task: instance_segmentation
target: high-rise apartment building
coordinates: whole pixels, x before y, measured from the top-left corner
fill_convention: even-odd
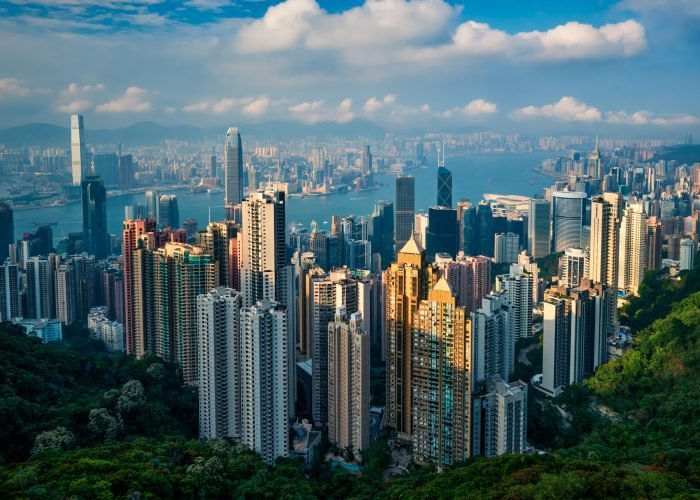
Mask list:
[[[13,210],[8,204],[0,202],[0,262],[4,262],[9,256],[9,245],[14,243],[14,223]]]
[[[523,453],[527,451],[527,384],[521,381],[517,381],[510,383],[498,378],[492,378],[483,382],[473,400],[473,433],[472,456],[492,457],[508,453]]]
[[[427,299],[421,301],[413,319],[412,328],[412,355],[413,365],[411,382],[412,396],[412,439],[414,459],[419,462],[437,464],[438,470],[463,461],[471,456],[471,415],[470,378],[472,367],[472,351],[470,321],[465,308],[458,305],[447,281],[442,277],[430,292]]]
[[[534,275],[526,269],[523,265],[513,263],[510,267],[509,274],[505,275],[499,276],[497,281],[499,290],[505,291],[507,299],[511,306],[516,340],[530,337],[532,332],[533,289],[537,286]]]
[[[591,202],[591,210],[589,256],[589,271],[588,276],[593,281],[603,283],[612,287],[617,286],[619,250],[619,233],[621,197],[618,193],[604,193],[603,196],[593,198]]]
[[[560,260],[560,285],[568,288],[579,287],[581,280],[589,276],[589,255],[588,251],[582,248],[567,248]]]
[[[289,364],[292,360],[288,353],[287,313],[284,306],[265,299],[252,306],[241,309],[241,442],[259,454],[264,462],[271,465],[279,458],[288,456],[289,380]]]
[[[420,302],[428,297],[428,292],[437,278],[437,273],[426,259],[425,251],[411,238],[398,253],[397,261],[390,266],[385,273],[384,285],[386,288],[385,311],[386,323],[386,361],[387,365],[386,392],[387,424],[396,429],[402,439],[411,439],[411,413],[412,325]]]
[[[56,318],[55,307],[55,289],[54,282],[56,262],[56,254],[51,254],[47,257],[34,256],[29,258],[26,265],[27,287],[27,310],[29,319],[52,319]]]
[[[310,252],[305,252],[295,257],[297,261],[297,269],[296,273],[298,282],[297,297],[297,319],[298,325],[297,329],[299,350],[302,355],[307,357],[311,357],[313,352],[313,340],[311,308],[312,302],[312,285],[311,280],[324,275],[324,271],[316,263],[314,254]]]
[[[414,225],[415,201],[415,178],[412,176],[400,176],[396,178],[396,201],[395,205],[396,209],[395,242],[397,251],[403,248],[406,243],[412,237]]]
[[[83,115],[75,114],[71,116],[71,167],[72,181],[74,186],[80,186],[85,176],[90,173],[87,150],[85,146],[85,141],[83,119]]]
[[[59,263],[55,271],[55,286],[56,308],[57,318],[64,324],[68,326],[79,319],[79,299],[77,285],[76,272],[72,261],[68,260]]]
[[[224,149],[224,175],[225,205],[238,205],[242,203],[243,199],[243,153],[241,137],[238,128],[230,127],[227,131]]]
[[[203,247],[207,253],[213,257],[218,267],[218,286],[232,288],[236,290],[240,290],[240,285],[238,249],[238,237],[241,226],[232,221],[224,221],[222,222],[210,222],[205,230],[198,231],[196,237],[197,245]]]
[[[153,218],[137,220],[125,220],[123,224],[122,243],[124,295],[126,348],[127,354],[134,354],[139,358],[143,353],[143,346],[141,342],[143,338],[143,332],[144,310],[141,302],[142,292],[139,275],[141,271],[140,262],[135,260],[141,236],[155,231],[157,221]]]
[[[85,175],[81,184],[82,192],[83,234],[83,243],[85,251],[99,259],[106,258],[110,253],[110,238],[107,229],[107,203],[106,190],[102,181],[98,176],[92,175]]]
[[[443,166],[439,166],[437,172],[437,206],[452,208],[452,172]]]
[[[513,263],[517,262],[518,255],[520,251],[520,239],[518,234],[510,232],[506,233],[499,233],[494,236],[494,263]]]
[[[646,264],[647,270],[655,270],[661,268],[662,247],[663,241],[663,232],[661,222],[655,217],[650,217],[647,222]]]
[[[685,238],[680,241],[680,263],[679,267],[681,271],[693,269],[695,262],[696,249],[697,247],[695,243],[692,239]]]
[[[646,271],[647,223],[647,216],[641,203],[630,202],[625,209],[621,222],[618,273],[618,289],[636,295]]]
[[[342,307],[336,311],[334,320],[327,325],[328,360],[328,440],[340,448],[351,446],[356,451],[367,450],[369,446],[370,410],[370,341],[368,332],[364,331],[362,313],[354,312],[348,317]]]
[[[18,264],[7,259],[0,267],[0,321],[9,321],[22,316],[22,310],[20,295],[20,274]]]
[[[514,370],[515,364],[515,329],[513,309],[510,303],[506,291],[492,293],[483,298],[481,306],[476,312],[471,313],[472,328],[473,358],[471,367],[473,380],[482,380],[494,377],[499,377],[505,380],[509,379]]]
[[[572,191],[558,191],[553,193],[552,206],[552,250],[555,252],[560,252],[572,247],[580,247],[582,244],[582,228],[584,224],[586,195],[584,192]]]
[[[197,297],[197,332],[198,344],[197,351],[199,382],[198,386],[199,402],[199,435],[201,439],[220,438],[240,438],[241,408],[241,326],[240,313],[242,298],[240,293],[230,288],[219,287]]]

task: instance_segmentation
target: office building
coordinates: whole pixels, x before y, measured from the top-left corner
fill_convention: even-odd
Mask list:
[[[434,260],[436,253],[445,253],[455,256],[457,253],[458,239],[458,233],[457,214],[456,210],[442,206],[434,206],[429,208],[428,219],[428,227],[426,233],[426,254],[429,260]]]
[[[551,224],[550,213],[551,208],[549,200],[539,199],[531,199],[528,203],[528,234],[527,249],[529,254],[534,258],[540,258],[544,257],[550,253],[550,226]]]
[[[9,245],[14,243],[14,223],[13,210],[8,204],[0,202],[0,262],[4,262],[9,256]]]
[[[233,206],[241,204],[243,200],[243,153],[241,137],[237,128],[230,127],[227,131],[224,149],[224,177],[225,205],[229,206]]]
[[[252,306],[241,309],[241,443],[259,454],[266,464],[273,465],[277,458],[288,456],[289,440],[288,436],[289,402],[289,364],[291,359],[288,354],[287,314],[284,306],[265,299]]]
[[[473,358],[471,366],[473,380],[482,380],[494,377],[499,377],[508,381],[515,368],[515,339],[516,334],[513,310],[506,292],[492,293],[483,298],[481,306],[476,312],[471,313],[473,351]]]
[[[312,221],[311,226],[311,230],[308,241],[309,245],[309,249],[314,255],[316,259],[316,263],[324,270],[330,270],[330,251],[328,243],[328,238],[324,232],[319,230],[316,221]]]
[[[415,178],[412,176],[400,176],[396,178],[396,204],[395,243],[397,251],[403,248],[413,234],[414,226],[415,200]]]
[[[621,222],[618,273],[618,289],[626,293],[637,295],[639,287],[646,271],[647,223],[647,216],[641,203],[630,202],[625,209]]]
[[[477,254],[489,257],[493,257],[494,245],[494,238],[493,215],[491,205],[485,201],[481,201],[478,206],[476,216],[476,229],[478,245],[477,246]]]
[[[459,227],[459,235],[460,237],[459,250],[464,252],[467,255],[478,255],[477,213],[477,209],[468,201],[459,201],[457,207],[457,212]]]
[[[452,208],[452,172],[443,166],[439,166],[437,172],[437,206],[442,207]]]
[[[372,272],[379,272],[387,268],[394,259],[394,213],[393,202],[386,200],[380,200],[375,203],[374,213],[369,217],[368,226],[368,236],[371,246],[374,264],[376,255],[379,255],[379,260],[376,266],[372,266]]]
[[[527,405],[528,387],[526,383],[519,381],[508,383],[498,378],[493,378],[485,381],[479,385],[473,400],[473,433],[472,456],[492,457],[508,453],[523,453],[527,451]]]
[[[334,320],[327,326],[328,362],[328,440],[341,449],[351,447],[356,451],[363,451],[369,448],[370,410],[370,343],[369,334],[364,330],[362,314],[356,311],[348,316],[343,308],[338,308]]]
[[[197,336],[198,340],[197,357],[198,361],[199,429],[199,439],[224,438],[240,439],[241,423],[241,357],[241,322],[240,313],[242,298],[240,293],[230,288],[219,287],[197,297]]]
[[[55,300],[55,288],[54,281],[56,262],[56,258],[55,254],[51,254],[47,258],[36,256],[30,257],[27,261],[26,268],[27,290],[27,319],[56,319]]]
[[[647,222],[646,264],[647,270],[655,270],[661,268],[663,236],[662,223],[655,217],[650,217]]]
[[[412,390],[412,440],[414,461],[435,464],[439,470],[468,459],[471,455],[471,421],[470,372],[472,368],[472,351],[470,321],[465,308],[458,305],[446,279],[441,278],[430,292],[427,299],[421,301],[413,319],[412,330],[412,354],[413,366],[411,382]]]
[[[92,155],[93,169],[93,173],[101,178],[106,188],[113,189],[119,187],[119,158],[116,153],[96,153]]]
[[[107,199],[105,186],[99,177],[92,175],[86,175],[81,185],[82,192],[83,230],[83,249],[88,253],[95,256],[98,259],[104,259],[111,253],[110,246],[110,237],[107,228]]]
[[[519,251],[520,253],[520,239],[518,234],[510,232],[506,233],[499,233],[494,236],[494,263],[513,263],[517,262]]]
[[[118,159],[118,184],[120,189],[130,189],[134,187],[134,176],[133,157],[129,153],[128,155],[120,155]]]
[[[386,329],[386,364],[387,368],[386,385],[386,423],[398,432],[400,439],[411,440],[411,366],[412,361],[411,350],[412,326],[419,303],[428,297],[428,292],[437,279],[437,271],[427,262],[425,252],[412,237],[398,253],[397,260],[386,270],[383,282],[386,289],[385,307]]]
[[[589,255],[588,251],[582,248],[567,248],[560,260],[560,275],[559,277],[560,285],[567,288],[573,288],[579,286],[581,280],[589,276]]]
[[[683,238],[680,243],[680,263],[679,267],[681,271],[693,269],[695,261],[696,250],[696,246],[695,242],[691,239]]]
[[[18,264],[8,259],[0,266],[0,322],[9,321],[22,316],[22,307],[20,295],[20,274]]]
[[[80,186],[85,176],[90,173],[87,150],[85,146],[85,140],[83,120],[83,115],[75,114],[71,116],[71,166],[72,182],[74,186]]]
[[[582,244],[582,228],[584,224],[586,195],[584,192],[570,191],[557,191],[552,194],[552,248],[553,252],[560,252],[572,247],[580,247]]]
[[[146,214],[146,218],[150,219],[159,220],[160,196],[158,191],[151,190],[147,190],[144,195],[145,199]]]
[[[362,150],[361,155],[362,175],[365,176],[369,175],[372,171],[372,156],[369,145],[365,145]]]
[[[159,207],[158,212],[158,225],[164,228],[168,227],[172,229],[176,229],[180,227],[180,220],[178,204],[176,195],[169,195],[165,194],[160,196],[158,203]]]

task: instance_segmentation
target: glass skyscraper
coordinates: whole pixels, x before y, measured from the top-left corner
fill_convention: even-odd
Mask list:
[[[452,172],[443,166],[440,166],[437,171],[437,205],[452,208]]]
[[[415,178],[412,176],[400,176],[396,178],[396,210],[395,241],[397,251],[401,249],[411,237],[413,233],[415,204]]]
[[[81,184],[82,194],[83,222],[83,244],[84,248],[90,255],[94,255],[98,259],[106,258],[109,254],[109,235],[107,231],[106,189],[100,177],[95,175],[88,175]]]
[[[243,198],[243,164],[241,136],[237,128],[232,127],[227,130],[224,155],[225,201],[225,205],[237,205],[241,203]]]

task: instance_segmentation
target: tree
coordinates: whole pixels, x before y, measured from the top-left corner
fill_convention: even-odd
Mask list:
[[[45,450],[49,449],[70,450],[75,444],[75,438],[74,433],[64,427],[56,427],[55,429],[41,433],[36,437],[32,451],[32,455],[35,455]]]
[[[146,400],[144,388],[141,382],[137,380],[130,380],[124,384],[121,390],[121,394],[118,399],[117,407],[122,414],[126,414],[131,413],[140,408],[145,404]]]
[[[88,429],[100,439],[107,441],[112,441],[116,439],[123,430],[123,422],[121,417],[118,413],[115,415],[111,414],[106,408],[98,408],[90,411]]]

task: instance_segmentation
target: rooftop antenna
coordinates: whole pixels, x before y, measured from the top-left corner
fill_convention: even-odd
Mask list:
[[[438,151],[438,167],[443,167],[445,166],[444,153],[444,143],[441,139],[440,144]]]

